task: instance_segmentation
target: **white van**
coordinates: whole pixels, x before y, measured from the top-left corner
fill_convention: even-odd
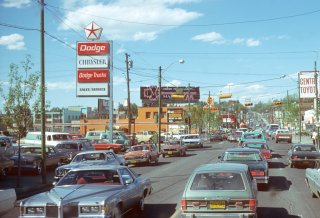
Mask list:
[[[55,146],[62,141],[70,140],[68,138],[68,133],[58,132],[45,132],[46,138],[45,144]],[[36,144],[41,145],[41,132],[28,132],[25,138],[21,139],[21,143],[26,144],[31,144],[35,145]]]

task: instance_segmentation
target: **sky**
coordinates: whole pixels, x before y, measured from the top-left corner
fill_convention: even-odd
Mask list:
[[[200,87],[201,100],[205,100],[209,94],[217,101],[219,93],[232,93],[232,98],[241,102],[265,102],[280,99],[287,94],[297,94],[297,74],[301,71],[315,70],[315,61],[319,66],[320,36],[320,1],[316,0],[242,0],[104,0],[45,0],[44,14],[45,42],[45,80],[47,88],[46,99],[52,107],[83,106],[97,107],[98,97],[76,97],[76,42],[86,41],[84,28],[93,21],[103,28],[100,41],[113,41],[113,68],[114,106],[124,102],[127,96],[125,53],[129,54],[133,64],[130,70],[130,86],[131,102],[141,106],[140,87],[158,85],[159,66],[162,70],[162,86],[193,86]],[[11,63],[19,64],[30,54],[34,64],[33,71],[40,71],[40,5],[37,0],[0,0],[0,81],[5,90],[8,85],[8,72]],[[4,103],[0,100],[0,109]]]

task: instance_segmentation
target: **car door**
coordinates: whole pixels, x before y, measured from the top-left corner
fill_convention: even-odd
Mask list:
[[[56,155],[55,149],[54,151],[52,147],[47,147],[46,152],[46,166],[52,166],[58,163],[57,161],[56,163],[56,157],[55,153]]]
[[[136,179],[127,169],[123,168],[121,169],[119,169],[119,173],[122,180],[122,182],[124,185],[125,186],[123,195],[122,197],[125,209],[126,210],[128,210],[130,208],[131,208],[137,204],[141,195],[139,185],[139,180]]]

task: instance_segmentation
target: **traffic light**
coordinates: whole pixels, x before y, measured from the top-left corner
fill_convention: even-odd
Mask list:
[[[273,105],[275,106],[282,105],[282,102],[280,101],[273,101],[272,104]]]
[[[254,104],[250,102],[246,102],[245,104],[244,102],[244,106],[252,106]]]

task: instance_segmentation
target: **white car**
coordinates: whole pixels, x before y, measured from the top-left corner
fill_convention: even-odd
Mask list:
[[[188,148],[194,147],[198,147],[202,148],[203,146],[203,140],[199,134],[188,134],[190,135],[185,135],[182,139],[182,144],[186,146]]]

